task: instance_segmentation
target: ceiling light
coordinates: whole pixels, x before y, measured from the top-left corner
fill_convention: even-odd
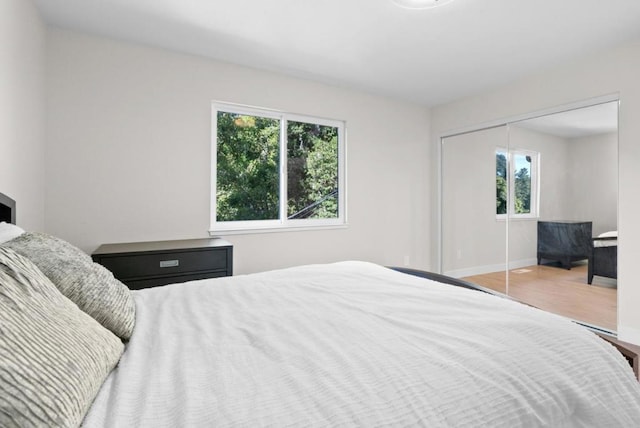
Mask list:
[[[452,0],[391,0],[396,4],[401,7],[409,9],[426,9],[431,8],[445,4],[450,2]]]

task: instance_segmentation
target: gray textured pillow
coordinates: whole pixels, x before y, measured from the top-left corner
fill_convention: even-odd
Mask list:
[[[121,340],[94,320],[61,294],[46,276],[30,261],[9,249],[0,247],[0,426],[5,427],[64,427],[79,426],[105,379],[118,362],[124,347]]]
[[[46,234],[33,232],[27,232],[22,235],[1,245],[12,249],[30,260],[51,280],[61,293],[75,303],[78,307],[91,316],[105,327],[123,339],[128,340],[132,334],[135,322],[135,304],[130,291],[125,285],[113,277],[112,273],[102,266],[93,262],[88,255],[76,247],[61,239]]]

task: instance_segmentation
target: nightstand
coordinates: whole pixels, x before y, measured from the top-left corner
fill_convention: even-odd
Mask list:
[[[225,240],[214,238],[210,239],[199,239],[130,243],[106,244],[100,246],[92,255],[93,260],[110,270],[116,278],[123,282],[131,289],[139,289],[199,279],[231,276],[233,268],[233,245]]]

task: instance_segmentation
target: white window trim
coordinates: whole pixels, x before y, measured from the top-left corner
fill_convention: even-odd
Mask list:
[[[237,104],[218,102],[212,102],[211,174],[210,209],[210,224],[209,235],[214,236],[236,234],[310,230],[343,228],[347,226],[346,196],[347,192],[346,177],[346,125],[345,121],[303,115]],[[217,190],[217,115],[219,111],[277,119],[281,121],[279,153],[280,157],[279,168],[280,186],[279,211],[280,219],[270,220],[258,220],[218,222],[216,218]],[[286,139],[287,121],[294,121],[310,123],[338,128],[338,217],[333,219],[287,219],[287,163],[286,158],[287,152]]]
[[[508,184],[509,192],[507,198],[507,214],[496,214],[497,221],[503,221],[507,219],[522,220],[537,220],[539,217],[539,206],[540,196],[539,187],[540,153],[535,151],[520,149],[507,149],[503,147],[496,147],[496,153],[500,152],[507,155],[507,164]],[[518,154],[532,157],[531,174],[531,213],[515,214],[515,172],[513,156]]]

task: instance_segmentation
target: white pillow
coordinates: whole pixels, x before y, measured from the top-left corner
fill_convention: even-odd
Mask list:
[[[7,248],[0,247],[0,282],[2,289],[0,296],[0,388],[0,427],[78,427],[106,378],[117,363],[125,348],[121,340],[63,296],[45,275],[28,259]]]
[[[618,232],[617,230],[615,231],[610,231],[603,233],[597,236],[600,237],[616,237],[618,236]]]
[[[8,248],[27,258],[38,267],[41,272],[48,277],[63,295],[72,301],[82,310],[118,336],[125,340],[130,339],[135,323],[135,303],[128,287],[114,278],[113,274],[101,265],[94,263],[90,257],[80,249],[61,239],[43,233],[33,232],[26,232],[15,239],[0,245],[0,248]]]
[[[13,224],[8,223],[4,222],[0,222],[0,244],[11,240],[25,233],[23,229]]]

